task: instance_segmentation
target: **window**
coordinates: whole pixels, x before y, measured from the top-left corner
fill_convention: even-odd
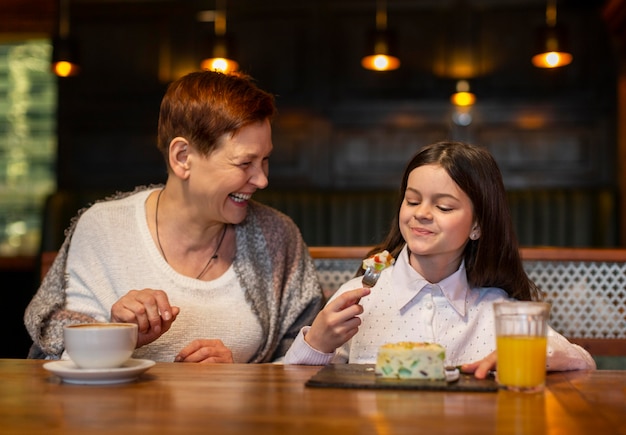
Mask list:
[[[57,142],[56,135],[56,111],[57,91],[56,78],[50,70],[51,44],[49,40],[26,40],[0,44],[0,256],[34,255],[38,250],[41,233],[41,220],[45,197],[56,188],[55,166]]]

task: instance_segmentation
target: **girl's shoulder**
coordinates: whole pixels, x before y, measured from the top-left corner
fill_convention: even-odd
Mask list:
[[[362,284],[362,277],[354,277],[349,280],[343,283],[332,295],[329,299],[329,301],[333,299],[346,292],[354,289],[363,287]]]
[[[497,287],[476,287],[471,289],[471,294],[475,294],[476,302],[493,302],[501,300],[510,299],[509,295],[502,289]]]

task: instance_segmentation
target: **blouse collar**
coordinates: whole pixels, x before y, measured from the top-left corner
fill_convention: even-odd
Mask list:
[[[451,275],[436,283],[430,283],[409,264],[409,252],[406,244],[396,259],[392,272],[393,292],[398,309],[401,310],[414,299],[417,294],[423,289],[428,288],[439,288],[443,295],[458,313],[460,316],[464,316],[466,312],[466,301],[469,290],[464,262],[463,260],[458,269]]]

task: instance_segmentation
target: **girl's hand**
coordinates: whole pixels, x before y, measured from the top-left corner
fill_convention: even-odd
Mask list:
[[[358,316],[363,312],[363,308],[359,303],[361,298],[370,294],[371,289],[367,288],[359,288],[344,293],[339,296],[326,305],[316,317],[304,338],[309,345],[320,352],[327,353],[334,352],[336,348],[341,346],[349,340],[358,332],[358,328],[361,324],[361,320]]]
[[[474,373],[474,376],[478,379],[484,379],[488,376],[490,371],[495,369],[497,360],[496,350],[481,360],[473,363],[465,364],[461,366],[461,372],[466,373]]]
[[[217,339],[196,339],[182,349],[176,357],[174,362],[189,362],[212,363],[232,363],[234,362],[231,350],[225,346],[221,340]]]
[[[137,348],[152,342],[168,331],[180,311],[179,307],[171,306],[166,293],[162,290],[144,289],[142,290],[131,290],[124,296],[114,303],[111,309],[111,322],[137,323],[138,327],[138,335]]]

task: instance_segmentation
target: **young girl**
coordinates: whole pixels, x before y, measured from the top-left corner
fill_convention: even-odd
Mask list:
[[[538,300],[541,293],[525,273],[508,207],[502,176],[496,162],[488,151],[479,147],[457,142],[441,142],[424,147],[410,161],[403,175],[398,208],[398,220],[394,221],[385,240],[367,256],[387,249],[395,259],[395,263],[384,270],[374,288],[364,288],[359,276],[341,286],[309,327],[304,327],[285,356],[285,363],[319,365],[331,363],[375,363],[379,346],[389,342],[409,341],[438,343],[446,348],[446,364],[457,366],[481,379],[496,365],[493,302],[505,299]],[[550,328],[548,334],[547,369],[552,370],[595,369],[595,363],[590,354]]]

